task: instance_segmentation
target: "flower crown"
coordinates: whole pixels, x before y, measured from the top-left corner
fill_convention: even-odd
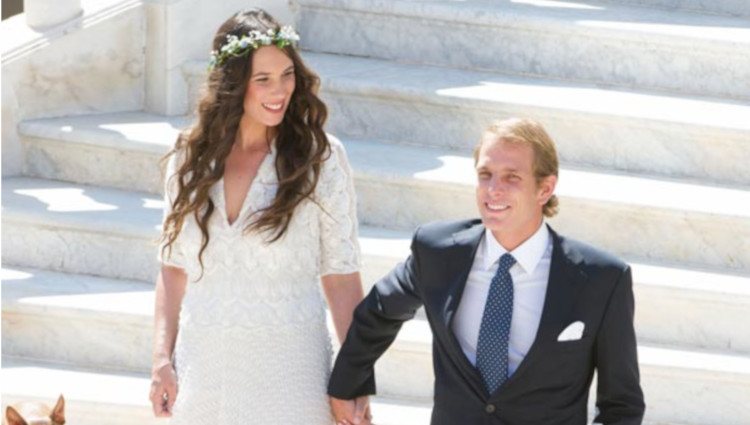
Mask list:
[[[291,45],[295,46],[300,37],[291,26],[285,26],[276,31],[270,29],[265,33],[255,30],[248,33],[240,38],[235,35],[227,35],[227,42],[221,47],[219,51],[212,51],[209,63],[209,71],[222,65],[231,57],[245,56],[251,50],[257,49],[262,46],[267,46],[274,44],[281,49]]]

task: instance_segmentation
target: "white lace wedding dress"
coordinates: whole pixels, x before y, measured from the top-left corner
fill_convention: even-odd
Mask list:
[[[227,222],[222,179],[211,189],[210,196],[216,207],[209,224],[210,242],[203,257],[205,267],[202,278],[198,255],[201,243],[201,233],[194,218],[187,220],[171,254],[159,261],[186,269],[189,279],[182,305],[174,357],[179,389],[171,421],[173,425],[283,424],[328,425],[332,423],[326,392],[332,353],[319,279],[321,275],[351,273],[359,270],[355,198],[351,173],[343,146],[331,137],[332,154],[324,163],[315,193],[317,204],[308,200],[297,207],[285,236],[270,245],[258,233],[242,234],[250,213],[270,204],[278,187],[274,165],[276,148],[263,161],[245,199],[239,218],[231,225]],[[167,180],[165,195],[168,210],[176,189],[176,179]],[[173,174],[177,160],[174,155],[167,170],[168,177]]]

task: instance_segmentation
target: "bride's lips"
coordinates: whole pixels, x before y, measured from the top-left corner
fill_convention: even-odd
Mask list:
[[[279,102],[275,103],[263,103],[261,104],[265,110],[271,113],[281,113],[284,111],[284,107],[285,103],[283,102]]]

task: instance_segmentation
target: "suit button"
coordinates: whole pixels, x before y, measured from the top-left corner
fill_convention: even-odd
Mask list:
[[[496,409],[495,405],[491,404],[488,404],[487,406],[486,404],[485,411],[489,414],[495,413]]]

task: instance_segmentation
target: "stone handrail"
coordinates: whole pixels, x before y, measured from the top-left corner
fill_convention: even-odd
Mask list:
[[[81,15],[83,11],[81,4],[81,0],[24,0],[24,9],[26,16],[27,23],[30,27],[39,28],[49,27],[60,24]]]

